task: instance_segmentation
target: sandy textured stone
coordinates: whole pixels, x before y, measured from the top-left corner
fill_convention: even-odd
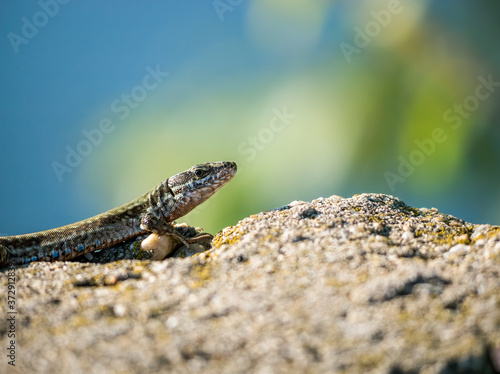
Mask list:
[[[471,224],[433,209],[416,209],[391,196],[379,194],[364,194],[345,199],[335,196],[310,202],[295,201],[288,206],[251,216],[224,230],[214,238],[212,250],[187,258],[170,258],[162,262],[147,260],[122,260],[105,264],[77,262],[35,263],[16,269],[16,372],[76,373],[191,372],[216,373],[286,373],[291,372],[338,373],[494,373],[500,362],[500,227]],[[4,347],[8,326],[6,319],[2,318],[0,328]],[[1,316],[7,316],[6,293],[1,293]],[[0,273],[1,288],[7,290],[7,272]],[[6,354],[1,354],[0,367],[6,368]]]

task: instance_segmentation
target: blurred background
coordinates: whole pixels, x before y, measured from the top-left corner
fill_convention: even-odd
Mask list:
[[[164,179],[199,162],[234,159],[240,168],[234,180],[206,203],[182,220],[213,233],[251,214],[282,206],[292,201],[339,195],[346,197],[365,192],[389,193],[416,207],[432,207],[475,223],[500,224],[499,160],[500,156],[500,3],[491,0],[465,1],[358,0],[354,1],[299,0],[123,1],[94,1],[43,0],[19,2],[11,1],[0,4],[0,78],[0,136],[0,234],[13,235],[52,228],[93,216],[139,196]]]

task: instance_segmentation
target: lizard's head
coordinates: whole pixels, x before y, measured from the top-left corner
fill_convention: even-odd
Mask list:
[[[174,206],[167,219],[171,221],[181,217],[209,198],[219,189],[232,179],[238,169],[234,162],[226,161],[214,162],[195,165],[189,169],[173,176],[165,181],[175,201]]]

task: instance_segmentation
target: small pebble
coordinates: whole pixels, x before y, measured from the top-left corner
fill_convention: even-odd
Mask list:
[[[469,234],[466,233],[455,237],[455,239],[458,243],[458,241],[462,242],[466,242],[470,241]]]
[[[289,207],[293,207],[305,204],[305,202],[304,201],[296,200],[288,204]]]
[[[432,222],[446,222],[446,219],[445,218],[441,216],[436,216],[438,217],[434,217],[432,220]]]
[[[122,304],[117,304],[113,306],[113,312],[116,317],[122,317],[126,314],[127,310],[127,308]]]
[[[170,235],[159,235],[154,233],[150,235],[146,239],[142,241],[141,245],[141,249],[147,252],[151,252],[153,254],[151,259],[157,261],[162,260],[174,250],[175,244]]]
[[[409,231],[405,231],[402,235],[402,239],[405,240],[411,240],[415,238],[414,233],[408,230]]]
[[[107,285],[115,285],[118,281],[118,276],[117,278],[116,274],[107,274],[104,280],[104,284]]]
[[[450,248],[450,250],[444,254],[445,257],[449,257],[452,254],[464,254],[470,251],[470,246],[468,245],[462,244],[458,244]]]
[[[379,233],[383,231],[384,231],[384,227],[382,223],[378,222],[375,222],[373,225],[374,231]]]

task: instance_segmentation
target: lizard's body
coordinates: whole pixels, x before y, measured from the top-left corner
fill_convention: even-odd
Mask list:
[[[162,235],[166,234],[175,236],[186,244],[184,238],[174,231],[171,222],[183,216],[207,199],[233,177],[236,172],[236,164],[232,162],[216,162],[196,165],[185,171],[167,179],[147,193],[128,203],[88,219],[69,225],[36,233],[4,237],[0,237],[0,267],[11,264],[16,265],[29,263],[33,261],[47,261],[68,260],[80,255],[111,246],[142,234],[151,233]]]

